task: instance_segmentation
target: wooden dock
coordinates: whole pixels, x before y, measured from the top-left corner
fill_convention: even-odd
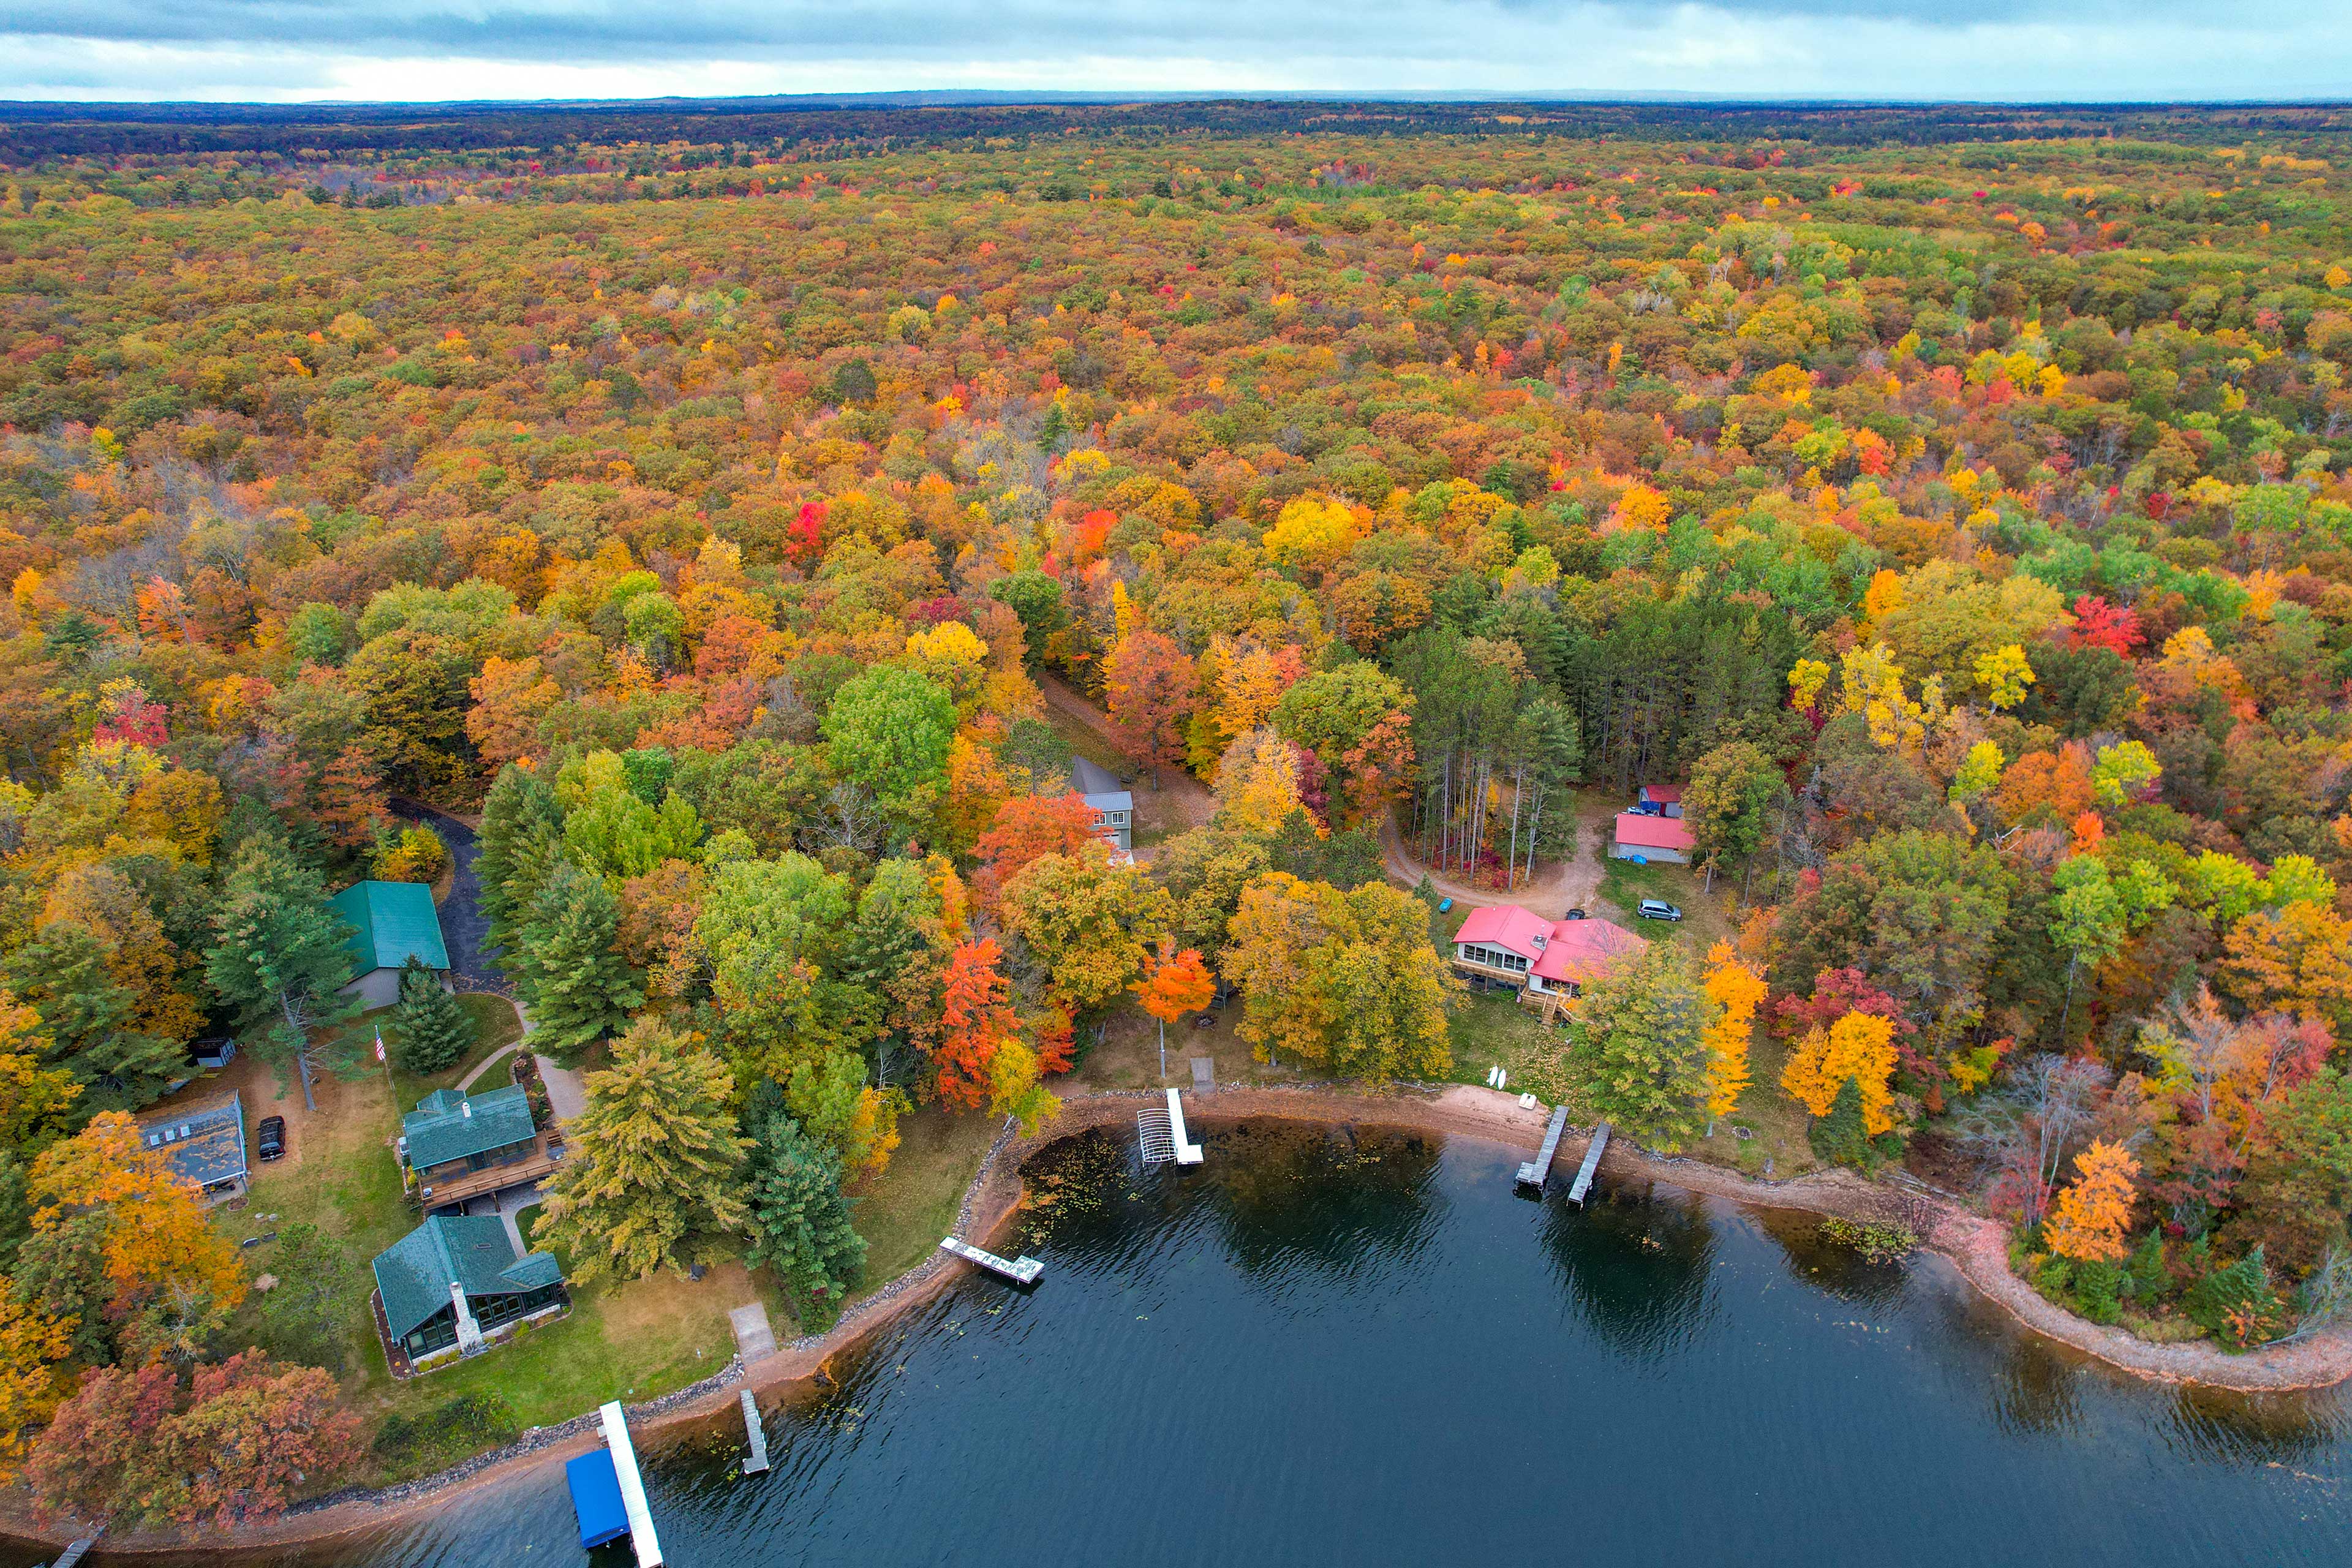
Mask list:
[[[947,1237],[940,1243],[942,1249],[1012,1281],[1024,1286],[1034,1284],[1042,1275],[1044,1264],[1039,1260],[1025,1255],[1012,1261],[952,1237]]]
[[[1612,1125],[1603,1121],[1595,1129],[1570,1192],[1570,1201],[1580,1205],[1585,1199],[1596,1174],[1598,1166],[1611,1137]]]
[[[602,1405],[599,1413],[604,1439],[613,1459],[638,1568],[661,1568],[663,1558],[623,1406],[617,1400]]]
[[[1517,1166],[1516,1180],[1520,1184],[1540,1186],[1548,1176],[1567,1124],[1568,1109],[1564,1104],[1555,1108],[1539,1151],[1535,1159]]]
[[[56,1561],[53,1568],[77,1568],[96,1543],[97,1535],[79,1539],[71,1542]]]
[[[741,1473],[747,1476],[765,1473],[771,1467],[765,1433],[755,1401],[749,1389],[738,1391],[740,1405],[747,1429],[750,1455],[741,1463]]]

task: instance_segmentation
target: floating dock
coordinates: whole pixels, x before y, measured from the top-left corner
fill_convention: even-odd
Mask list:
[[[1612,1132],[1612,1125],[1605,1121],[1599,1123],[1590,1142],[1570,1192],[1570,1201],[1580,1205],[1584,1200],[1593,1182],[1600,1161],[1608,1144]]]
[[[952,1237],[947,1237],[940,1243],[942,1249],[1010,1280],[1024,1286],[1034,1284],[1042,1274],[1044,1266],[1042,1261],[1025,1255],[1014,1260],[1009,1260]]]
[[[1516,1181],[1520,1184],[1541,1186],[1548,1175],[1554,1160],[1567,1123],[1568,1109],[1564,1104],[1554,1109],[1540,1150],[1534,1160],[1521,1163],[1517,1169]]]
[[[74,1540],[66,1549],[63,1554],[55,1561],[54,1568],[76,1568],[96,1543],[97,1535]]]
[[[618,1401],[607,1403],[599,1408],[601,1420],[638,1568],[661,1568],[663,1558],[623,1406]]]
[[[751,1392],[745,1389],[738,1392],[746,1426],[750,1454],[741,1463],[742,1473],[747,1476],[763,1473],[771,1468],[766,1437],[756,1404]]]

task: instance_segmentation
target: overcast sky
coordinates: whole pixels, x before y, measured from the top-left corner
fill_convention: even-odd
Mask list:
[[[1681,93],[1761,96],[2114,100],[2352,97],[2352,4],[2332,0],[1727,0],[1689,5],[1527,0],[0,0],[0,97],[48,99],[409,100],[636,97],[937,89]]]

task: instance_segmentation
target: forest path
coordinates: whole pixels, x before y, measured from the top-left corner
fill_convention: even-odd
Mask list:
[[[1416,887],[1424,876],[1440,895],[1474,907],[1520,905],[1547,919],[1559,920],[1570,908],[1592,908],[1603,876],[1600,858],[1612,814],[1606,804],[1578,798],[1580,826],[1575,855],[1566,861],[1538,862],[1534,878],[1509,890],[1477,888],[1431,868],[1415,858],[1404,841],[1392,810],[1381,822],[1381,841],[1384,866],[1391,878],[1408,889]]]
[[[1133,789],[1140,819],[1149,807],[1152,826],[1170,835],[1209,825],[1219,805],[1213,794],[1184,768],[1138,771]],[[1078,723],[1118,755],[1118,740],[1105,712],[1055,675],[1040,672],[1035,679],[1049,706]],[[1139,863],[1151,858],[1148,846],[1135,850]]]

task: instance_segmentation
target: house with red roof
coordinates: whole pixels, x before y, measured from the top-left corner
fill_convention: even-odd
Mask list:
[[[1479,978],[1518,983],[1525,1000],[1549,1005],[1578,994],[1581,986],[1646,946],[1644,940],[1623,928],[1603,920],[1547,921],[1520,906],[1497,906],[1473,910],[1454,937],[1456,968]]]
[[[1611,858],[1688,864],[1695,849],[1695,838],[1683,819],[1635,810],[1619,814],[1614,822]]]

